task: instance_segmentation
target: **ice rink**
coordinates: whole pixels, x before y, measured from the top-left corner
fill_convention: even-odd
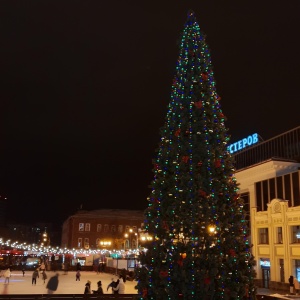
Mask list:
[[[59,294],[79,294],[84,293],[85,284],[89,279],[91,282],[91,290],[97,290],[97,282],[101,279],[104,294],[108,294],[112,293],[111,290],[107,291],[107,287],[113,277],[116,281],[118,277],[112,274],[105,273],[101,273],[97,274],[96,272],[88,271],[81,271],[81,278],[79,282],[75,280],[75,271],[69,271],[68,274],[65,274],[61,271],[57,272],[49,271],[47,273],[47,277],[46,283],[43,282],[41,274],[37,281],[36,285],[32,285],[32,275],[33,271],[26,271],[24,278],[21,271],[12,271],[9,284],[4,284],[4,279],[2,276],[0,279],[0,294],[47,294],[46,284],[49,278],[53,276],[57,273],[59,273],[59,282],[57,291],[54,293]],[[125,281],[125,294],[137,294],[137,290],[134,288],[137,283],[136,281]]]

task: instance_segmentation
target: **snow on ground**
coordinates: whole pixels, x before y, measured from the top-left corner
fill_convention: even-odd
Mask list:
[[[106,273],[101,273],[97,274],[96,272],[88,271],[81,271],[81,278],[79,282],[75,280],[75,271],[69,271],[67,275],[63,273],[65,272],[59,271],[59,282],[57,291],[54,293],[59,294],[83,294],[85,286],[85,284],[89,279],[91,282],[91,290],[97,290],[97,282],[101,279],[104,294],[111,294],[111,289],[107,292],[107,285],[111,282],[113,277],[116,281],[118,277],[112,274]],[[9,284],[4,284],[5,278],[3,277],[0,278],[0,294],[46,294],[47,292],[46,286],[47,282],[50,278],[56,274],[56,272],[50,271],[47,272],[47,279],[45,285],[43,281],[41,274],[37,281],[36,285],[32,285],[32,275],[33,271],[26,271],[24,278],[21,271],[12,271],[12,273]],[[125,286],[125,294],[137,294],[137,290],[134,288],[138,282],[134,281],[126,281]]]

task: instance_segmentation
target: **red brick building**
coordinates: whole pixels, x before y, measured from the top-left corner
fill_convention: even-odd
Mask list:
[[[143,211],[133,210],[109,209],[101,209],[103,210],[83,211],[79,211],[74,215],[70,216],[63,224],[62,233],[62,241],[61,245],[63,248],[88,249],[132,249],[137,248],[139,242],[138,239],[138,234],[143,225],[144,218]]]

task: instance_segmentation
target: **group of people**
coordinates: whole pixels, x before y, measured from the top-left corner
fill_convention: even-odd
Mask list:
[[[97,274],[104,272],[105,272],[106,264],[105,262],[99,262],[98,265],[97,265],[93,268],[96,270]]]
[[[33,271],[32,278],[32,285],[36,285],[36,281],[38,277],[39,279],[39,270],[37,269]],[[47,275],[45,270],[44,268],[41,272],[42,280],[44,281],[44,285],[45,284],[47,277]]]
[[[113,294],[125,294],[125,286],[124,281],[125,283],[126,279],[122,273],[119,278],[115,281],[113,277],[111,283],[106,287],[108,292],[110,288]],[[32,285],[36,285],[37,281],[37,278],[39,278],[41,273],[42,280],[46,283],[47,276],[45,268],[45,265],[41,265],[40,268],[34,270],[32,274]],[[84,294],[103,294],[102,282],[100,281],[97,282],[97,290],[91,290],[91,281],[88,280],[85,285]],[[58,284],[58,278],[59,274],[57,272],[56,275],[50,278],[48,282],[46,287],[48,290],[48,294],[53,294],[57,290]],[[5,279],[5,284],[9,284],[9,280],[11,276],[10,268],[4,271],[3,276]],[[76,281],[80,281],[81,274],[80,271],[81,267],[78,267],[76,273]],[[22,270],[24,276],[26,270]]]
[[[48,290],[48,294],[52,294],[53,292],[57,290],[58,284],[58,274],[59,276],[58,272],[56,275],[50,278],[48,282],[46,287]],[[10,279],[11,275],[11,271],[10,268],[9,268],[4,271],[3,276],[5,279],[4,284],[9,284]],[[33,272],[32,277],[32,285],[36,285],[37,279],[38,277],[39,279],[39,269],[35,269]],[[45,269],[44,267],[40,268],[42,278],[45,284],[47,277],[47,275]],[[22,268],[23,277],[25,273],[25,272],[24,268],[23,270]]]
[[[115,294],[124,294],[125,292],[125,286],[124,281],[122,276],[121,275],[117,281],[114,281],[113,277],[112,279],[112,282],[108,285],[107,290],[108,292],[109,288],[112,288],[112,293]]]
[[[58,284],[58,278],[59,274],[57,272],[56,275],[50,278],[48,282],[46,287],[48,291],[48,294],[52,294],[57,290]],[[41,271],[41,276],[44,283],[44,284],[46,283],[47,275],[45,269],[46,268],[40,268],[40,270],[38,269],[34,270],[32,276],[32,285],[36,285],[37,279],[37,278],[41,277],[39,275],[39,271]]]
[[[97,290],[91,290],[91,281],[90,282],[89,279],[85,285],[84,294],[91,294],[93,292],[95,294],[103,294],[102,283],[103,282],[99,281],[97,283]]]
[[[120,277],[116,282],[112,277],[112,281],[107,287],[107,291],[111,288],[113,294],[124,294],[125,292],[125,287],[124,282],[122,276],[120,276]],[[88,280],[85,285],[84,294],[91,294],[92,292],[95,294],[103,294],[102,282],[100,281],[97,282],[97,290],[91,290],[91,281]]]

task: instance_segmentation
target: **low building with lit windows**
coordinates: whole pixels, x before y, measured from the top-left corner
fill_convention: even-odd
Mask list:
[[[109,249],[107,250],[133,249],[138,247],[139,238],[138,234],[143,225],[144,217],[144,212],[137,210],[105,209],[100,210],[86,211],[79,211],[75,214],[71,216],[63,223],[62,232],[62,241],[61,245],[63,248],[86,249]]]
[[[239,185],[239,192],[244,201],[246,210],[249,214],[248,218],[250,222],[252,250],[256,262],[257,282],[257,287],[269,288],[289,291],[288,279],[292,274],[300,283],[300,167],[300,126],[267,141],[260,141],[251,147],[242,149],[233,155],[235,159],[236,169],[235,177]]]

